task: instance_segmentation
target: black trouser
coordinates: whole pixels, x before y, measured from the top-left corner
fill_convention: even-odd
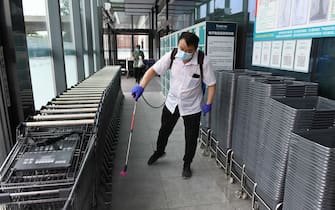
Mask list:
[[[137,83],[139,80],[140,70],[142,69],[135,67],[134,68],[134,76]]]
[[[134,68],[134,75],[136,82],[139,82],[143,75],[142,71],[143,73],[143,68],[142,67],[140,68]]]
[[[195,154],[197,145],[197,141],[199,130],[199,126],[200,122],[201,112],[195,114],[184,116],[183,117],[185,129],[185,143],[186,141],[184,158],[183,159],[185,164],[191,164]],[[161,121],[161,129],[160,127],[157,143],[157,152],[162,153],[164,152],[168,141],[168,139],[173,130],[180,116],[179,111],[177,106],[175,112],[171,113],[165,105],[162,112]]]

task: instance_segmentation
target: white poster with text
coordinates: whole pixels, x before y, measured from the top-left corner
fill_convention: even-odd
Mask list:
[[[268,67],[269,67],[270,63],[270,59],[271,47],[271,41],[264,41],[262,45],[261,60],[261,66]]]
[[[255,65],[256,66],[261,64],[261,54],[262,46],[262,42],[254,42],[253,50],[252,61],[252,65]]]
[[[283,43],[283,48],[282,57],[281,68],[284,69],[289,70],[293,70],[294,58],[295,48],[296,44],[296,40],[285,40]]]
[[[233,70],[234,62],[234,43],[235,37],[231,36],[208,36],[207,39],[207,55],[210,59],[213,66],[213,69],[217,71],[220,70]]]
[[[308,73],[309,68],[310,54],[311,49],[312,41],[311,39],[308,39],[304,40],[297,40],[295,58],[294,67],[294,71],[299,72]]]
[[[273,41],[272,43],[271,50],[270,63],[270,67],[275,68],[280,68],[281,63],[282,51],[283,42],[281,41]]]

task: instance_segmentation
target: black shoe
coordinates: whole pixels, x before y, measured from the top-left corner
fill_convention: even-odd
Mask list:
[[[191,178],[192,174],[192,172],[190,168],[190,165],[184,165],[182,173],[182,177],[186,179],[189,178]]]
[[[155,151],[151,157],[149,159],[147,163],[149,165],[151,165],[155,162],[160,158],[165,155],[165,152],[161,153],[160,153],[156,151]]]

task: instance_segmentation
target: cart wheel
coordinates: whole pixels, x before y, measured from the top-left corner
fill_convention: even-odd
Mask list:
[[[243,192],[240,190],[239,190],[235,192],[235,197],[239,199],[241,199]]]
[[[229,177],[229,183],[232,184],[235,182],[234,178],[233,177]]]
[[[216,160],[216,164],[217,168],[222,169],[222,167],[218,160]]]
[[[248,194],[246,192],[242,192],[241,198],[244,200],[248,199]]]
[[[259,201],[255,201],[253,206],[253,210],[259,210],[260,206],[258,202]]]
[[[215,153],[211,152],[210,153],[210,158],[215,158]]]
[[[208,157],[209,155],[209,151],[206,149],[205,149],[202,154],[204,155],[202,156]]]

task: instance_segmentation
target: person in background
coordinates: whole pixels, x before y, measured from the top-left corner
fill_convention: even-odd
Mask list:
[[[208,58],[205,55],[203,62],[203,72],[201,75],[198,60],[198,49],[199,38],[193,33],[187,32],[183,32],[179,38],[178,43],[178,50],[173,61],[171,68],[170,88],[161,117],[161,127],[159,131],[156,150],[149,159],[147,163],[151,165],[164,155],[168,139],[180,116],[183,118],[185,130],[185,152],[183,160],[184,162],[182,173],[182,177],[189,178],[193,175],[190,167],[196,151],[199,128],[200,123],[201,111],[205,114],[211,111],[212,103],[215,95],[216,81],[215,76]],[[171,61],[171,51],[165,55],[146,71],[140,83],[132,89],[131,93],[135,100],[137,101],[152,78],[157,74],[162,75],[169,69]],[[202,105],[203,95],[202,86],[202,82],[208,86],[208,95],[205,100],[205,104]]]
[[[140,50],[140,45],[136,45],[135,49],[133,53],[134,63],[133,61],[134,75],[136,83],[139,83],[141,77],[142,71],[144,65],[143,61],[144,59],[144,55],[143,51]]]

